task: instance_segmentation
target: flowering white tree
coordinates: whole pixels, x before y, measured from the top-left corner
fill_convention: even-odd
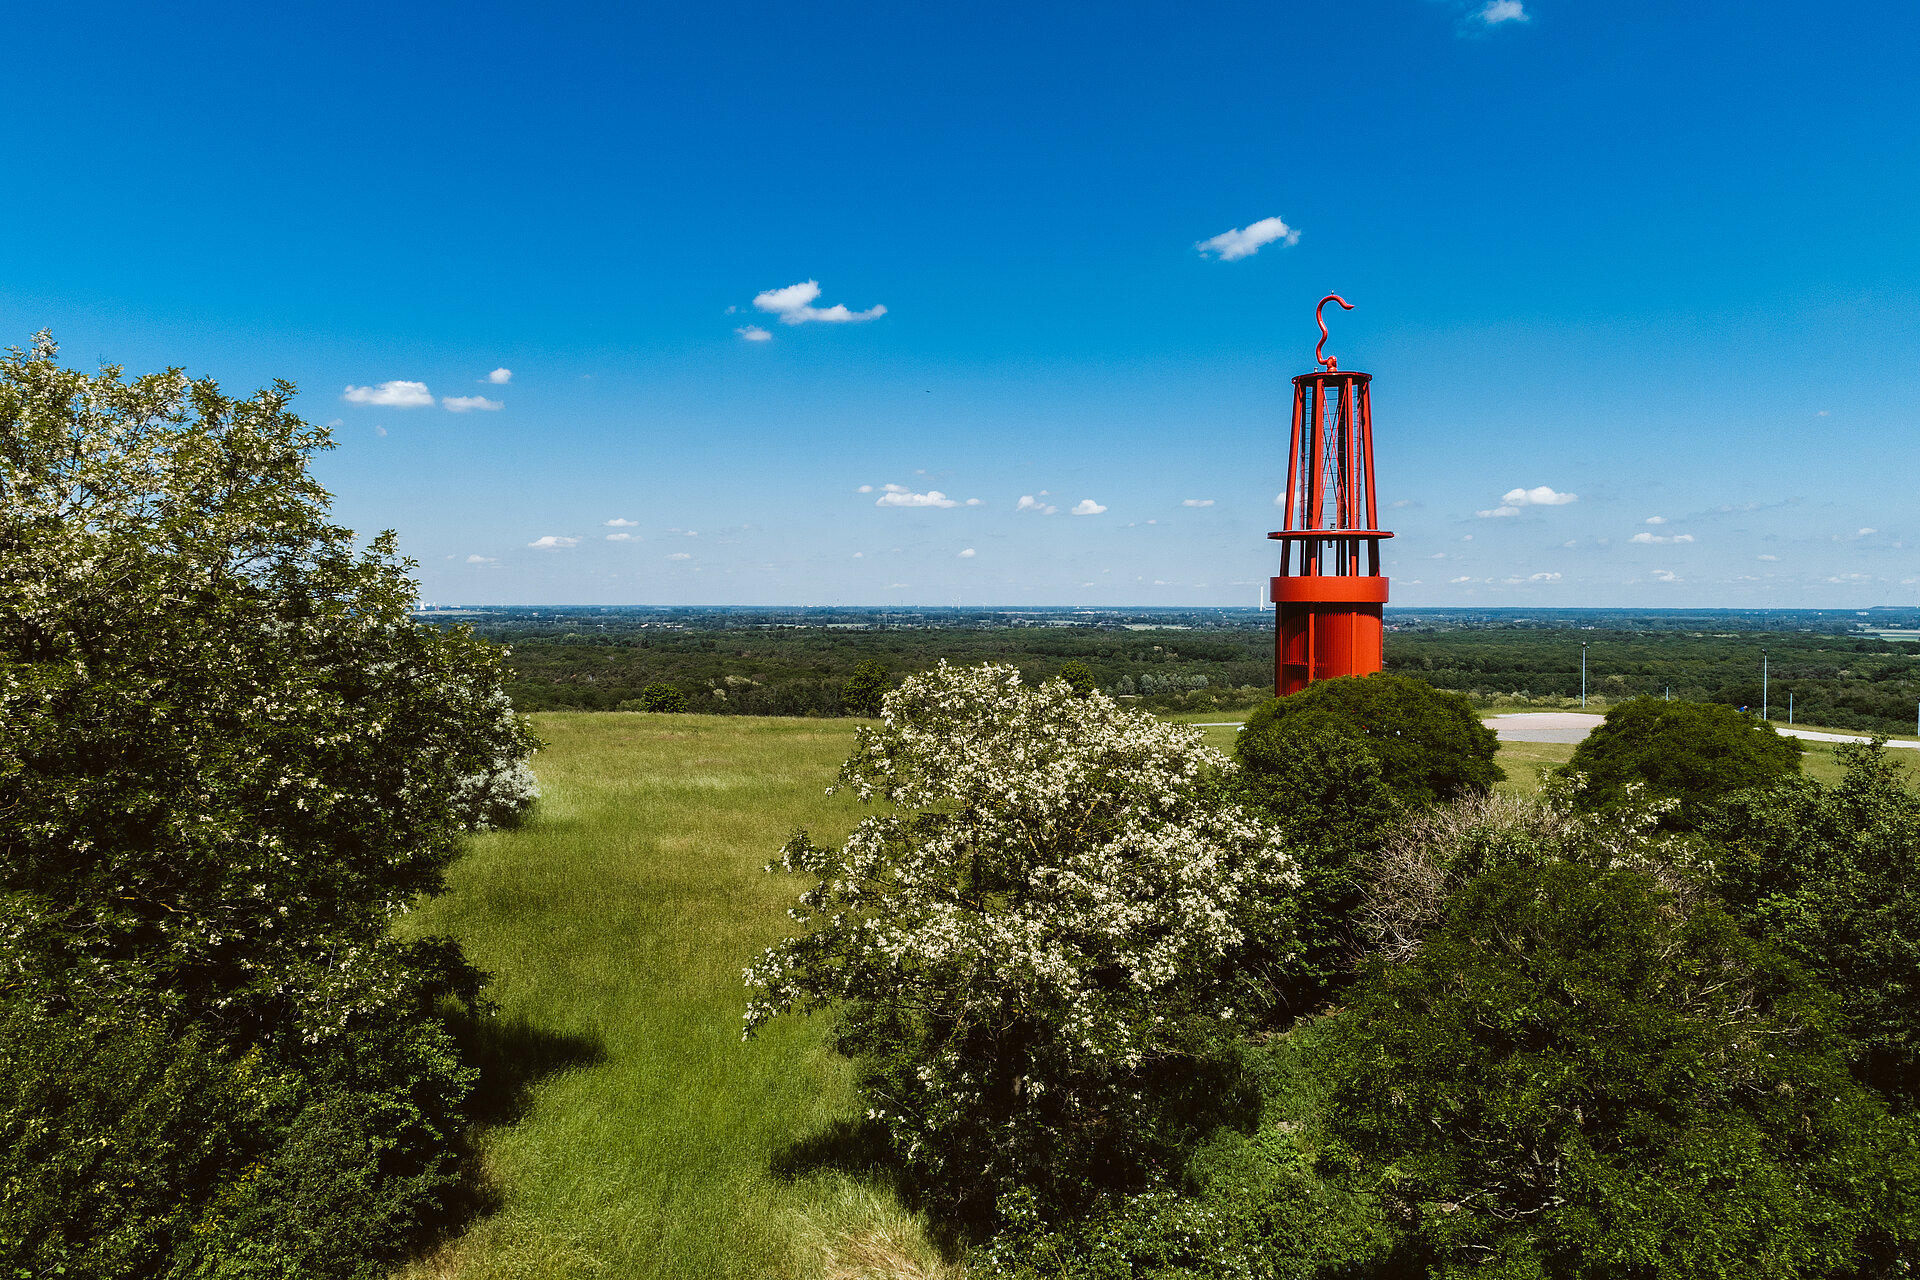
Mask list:
[[[888,808],[865,819],[838,850],[796,834],[773,867],[816,877],[791,915],[803,929],[748,968],[747,1035],[781,1012],[839,1008],[841,1048],[862,1058],[871,1119],[882,1122],[912,1169],[962,1199],[1099,1165],[1110,1169],[1140,1158],[1167,1127],[1167,1089],[1203,1085],[1237,1019],[1222,972],[1245,949],[1284,945],[1290,896],[1299,878],[1275,831],[1224,799],[1220,783],[1236,766],[1203,744],[1201,731],[1132,713],[1099,693],[1081,698],[1061,679],[1028,688],[1013,666],[949,667],[943,664],[888,694],[879,727],[863,728],[839,785]]]

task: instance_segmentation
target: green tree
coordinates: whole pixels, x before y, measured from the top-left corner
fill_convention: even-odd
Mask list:
[[[675,686],[664,682],[654,682],[642,689],[638,709],[649,712],[682,713],[688,708],[685,694]]]
[[[1096,682],[1092,669],[1086,662],[1075,659],[1064,664],[1057,674],[1057,678],[1064,680],[1077,696],[1085,696],[1095,690]]]
[[[1902,772],[1878,744],[1845,744],[1836,749],[1846,769],[1842,781],[1830,788],[1805,778],[1790,778],[1768,791],[1737,794],[1708,821],[1704,833],[1717,845],[1715,889],[1738,916],[1821,976],[1842,1002],[1849,1033],[1856,1045],[1855,1074],[1908,1111],[1920,1104],[1920,796],[1902,782]]]
[[[1049,1208],[1083,1203],[1093,1187],[1124,1183],[1177,1156],[1191,1136],[1252,1099],[1233,1034],[1252,1020],[1232,999],[1231,977],[1246,951],[1282,955],[1295,872],[1275,830],[1221,797],[1210,778],[1232,767],[1192,729],[1124,710],[1105,696],[1078,697],[1060,680],[1025,687],[1013,666],[941,667],[906,680],[890,697],[888,719],[865,729],[841,773],[842,786],[884,806],[835,849],[796,834],[774,868],[810,878],[793,917],[806,931],[771,949],[749,970],[748,1034],[781,1013],[835,1008],[838,1046],[858,1060],[872,1120],[885,1128],[913,1181],[956,1211],[989,1211],[1003,1191],[1030,1187]]]
[[[1601,809],[1623,802],[1631,785],[1641,784],[1647,797],[1677,802],[1664,824],[1671,830],[1696,829],[1712,805],[1738,790],[1767,786],[1799,772],[1802,746],[1757,717],[1722,705],[1639,698],[1615,707],[1578,747],[1563,773],[1585,777],[1576,803],[1588,809]]]
[[[262,1150],[301,1149],[363,1185],[382,1220],[326,1228],[363,1246],[285,1264],[315,1275],[347,1274],[381,1252],[450,1178],[466,1076],[432,1010],[444,996],[473,997],[478,978],[450,942],[397,942],[390,926],[416,896],[438,892],[467,826],[507,818],[532,739],[505,703],[500,651],[465,634],[414,623],[414,585],[389,533],[362,549],[327,517],[327,496],[307,468],[328,435],[291,414],[284,382],[243,400],[174,371],[128,380],[110,366],[94,377],[61,367],[45,335],[0,361],[0,958],[11,1001],[90,1029],[154,1027],[226,1060],[254,1057],[279,1090]],[[0,1183],[49,1185],[25,1148],[14,1147]],[[201,1205],[230,1192],[206,1184],[167,1187],[174,1200]],[[359,1109],[314,1129],[327,1096]],[[381,1114],[397,1098],[418,1124]],[[218,1248],[219,1232],[199,1233],[200,1248]]]
[[[876,716],[880,713],[882,701],[891,686],[890,672],[885,665],[875,659],[866,659],[857,664],[852,675],[842,686],[841,696],[844,707],[852,715],[868,717]]]
[[[1410,677],[1378,674],[1314,682],[1295,694],[1268,702],[1254,712],[1237,740],[1236,757],[1249,776],[1286,776],[1307,734],[1332,734],[1355,740],[1378,761],[1381,779],[1401,801],[1414,807],[1485,791],[1506,775],[1495,762],[1498,743],[1495,733],[1483,725],[1466,697],[1437,690]]]
[[[1853,1276],[1900,1274],[1920,1261],[1920,1155],[1915,1130],[1849,1077],[1831,998],[1801,969],[1709,906],[1684,916],[1640,875],[1565,863],[1494,869],[1466,888],[1411,964],[1380,968],[1356,990],[1325,1041],[1330,1163],[1345,1166],[1380,1197],[1401,1235],[1398,1274],[1562,1277]]]

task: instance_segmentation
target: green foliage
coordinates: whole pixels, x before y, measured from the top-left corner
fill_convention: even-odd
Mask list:
[[[431,1008],[445,995],[472,995],[478,978],[447,945],[396,942],[390,926],[415,898],[437,892],[468,826],[506,818],[530,798],[515,776],[533,741],[504,699],[499,651],[461,631],[443,632],[411,621],[414,587],[387,534],[364,550],[327,518],[327,496],[306,469],[328,438],[290,413],[285,383],[241,400],[173,371],[127,381],[112,367],[93,377],[62,368],[46,337],[0,361],[0,961],[12,998],[87,1037],[96,1025],[123,1029],[108,1055],[166,1096],[154,1027],[180,1039],[182,1104],[157,1104],[153,1151],[199,1141],[197,1118],[235,1085],[221,1062],[257,1061],[259,1077],[297,1081],[298,1113],[260,1122],[244,1182],[210,1190],[232,1162],[218,1151],[187,1166],[166,1155],[126,1155],[158,1179],[141,1201],[120,1198],[72,1219],[103,1241],[139,1232],[152,1203],[257,1202],[260,1222],[303,1221],[308,1235],[360,1241],[312,1274],[341,1274],[392,1254],[397,1236],[371,1222],[406,1220],[429,1204],[451,1149],[463,1076],[437,1054]],[[340,1169],[304,1220],[277,1196],[311,1196],[321,1184],[274,1171],[312,1167],[308,1110],[333,1096],[325,1131],[342,1135],[354,1108],[363,1137],[323,1146]],[[16,1101],[23,1133],[60,1115],[109,1115],[115,1081],[90,1076],[69,1106],[47,1091]],[[32,1144],[14,1147],[0,1181],[38,1176]],[[390,1084],[423,1118],[406,1122],[376,1100]],[[338,1179],[356,1180],[383,1209],[369,1210]]]
[[[860,1062],[870,1118],[886,1129],[910,1179],[953,1214],[985,1214],[1003,1192],[1026,1186],[1051,1210],[1079,1204],[1098,1186],[1124,1186],[1250,1101],[1237,1034],[1249,1017],[1226,993],[1246,951],[1284,962],[1289,899],[1297,878],[1276,832],[1218,794],[1212,780],[1229,762],[1202,744],[1202,732],[1129,712],[1102,695],[1078,696],[1061,680],[1025,687],[1013,667],[943,668],[909,679],[888,698],[882,725],[865,729],[840,778],[864,800],[884,805],[836,849],[796,834],[773,869],[805,873],[813,882],[790,915],[805,931],[769,951],[749,969],[748,1034],[784,1012],[838,1011],[840,1047]]]
[[[1057,678],[1064,680],[1077,696],[1084,696],[1094,691],[1096,687],[1096,680],[1093,670],[1086,662],[1077,659],[1064,663],[1057,674]]]
[[[1377,674],[1315,682],[1293,695],[1264,704],[1249,719],[1236,748],[1237,759],[1249,774],[1277,777],[1289,773],[1304,736],[1329,733],[1356,741],[1378,761],[1381,781],[1406,805],[1420,806],[1486,790],[1506,776],[1496,763],[1497,736],[1482,724],[1467,699],[1407,677]]]
[[[1718,705],[1639,698],[1609,710],[1603,722],[1579,744],[1563,774],[1585,776],[1575,803],[1587,809],[1603,809],[1626,801],[1631,784],[1643,784],[1647,798],[1676,800],[1677,807],[1664,822],[1670,830],[1696,829],[1712,805],[1740,789],[1768,786],[1800,771],[1801,744],[1757,717]]]
[[[1296,857],[1302,878],[1284,965],[1266,964],[1243,971],[1251,990],[1237,1002],[1248,1009],[1268,1006],[1297,1015],[1320,1001],[1347,972],[1356,947],[1352,924],[1374,857],[1387,830],[1402,814],[1403,806],[1383,779],[1380,762],[1361,739],[1339,732],[1307,729],[1277,733],[1268,728],[1265,732],[1242,731],[1235,746],[1241,769],[1234,792],[1244,803],[1273,820]]]
[[[1837,749],[1846,771],[1841,782],[1830,788],[1796,777],[1768,791],[1736,795],[1708,824],[1706,832],[1719,849],[1715,888],[1736,915],[1817,973],[1840,998],[1849,1034],[1857,1046],[1856,1075],[1908,1111],[1920,1104],[1920,796],[1903,785],[1895,764],[1878,745],[1844,744]]]
[[[890,672],[884,664],[874,659],[865,659],[856,666],[853,674],[842,687],[841,699],[848,714],[869,717],[877,716],[880,712],[882,700],[891,685]]]
[[[631,704],[623,703],[621,708],[660,713],[684,713],[687,709],[687,698],[681,690],[664,682],[655,682],[645,687],[641,692],[640,697]]]
[[[1823,1276],[1882,1275],[1920,1262],[1920,1155],[1915,1132],[1848,1076],[1830,998],[1800,969],[1709,906],[1683,916],[1639,874],[1561,863],[1491,870],[1465,889],[1411,964],[1375,971],[1330,1028],[1323,1063],[1330,1082],[1328,1161],[1380,1196],[1401,1236],[1398,1269],[1408,1273],[1558,1277]]]

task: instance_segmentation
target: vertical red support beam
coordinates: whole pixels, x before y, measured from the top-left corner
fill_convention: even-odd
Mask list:
[[[1288,461],[1287,485],[1285,495],[1285,528],[1295,528],[1295,517],[1299,470],[1301,461],[1303,404],[1305,396],[1304,388],[1296,388],[1294,399]],[[1283,543],[1283,573],[1289,572],[1292,547],[1290,543]]]

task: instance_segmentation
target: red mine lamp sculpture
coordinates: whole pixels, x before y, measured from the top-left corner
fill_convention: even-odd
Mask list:
[[[1281,574],[1271,579],[1271,598],[1276,610],[1275,695],[1286,696],[1317,680],[1374,673],[1382,669],[1382,611],[1388,597],[1388,579],[1380,574],[1380,541],[1394,535],[1378,528],[1374,479],[1369,374],[1337,370],[1335,357],[1321,355],[1328,333],[1322,310],[1329,301],[1353,309],[1344,299],[1330,293],[1315,310],[1322,337],[1314,353],[1321,370],[1296,377],[1287,483],[1284,498],[1285,528],[1267,535],[1282,544]]]

